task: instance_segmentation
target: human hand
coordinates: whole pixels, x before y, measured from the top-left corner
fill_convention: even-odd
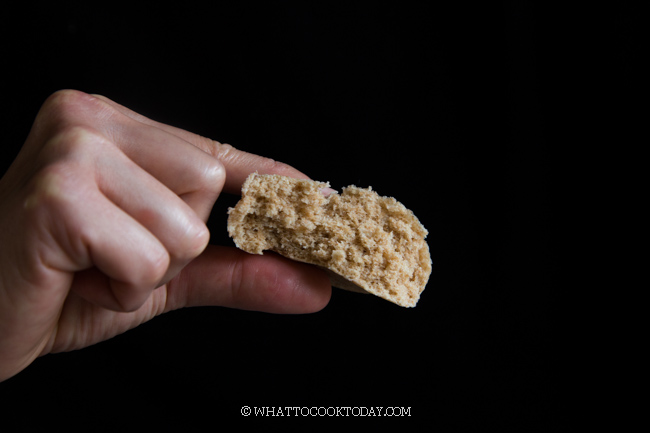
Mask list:
[[[109,338],[134,327],[162,313],[187,306],[214,305],[281,313],[317,312],[328,303],[331,290],[326,274],[318,269],[273,255],[253,256],[231,247],[208,246],[209,234],[205,224],[214,203],[222,190],[238,194],[247,175],[254,171],[306,178],[304,174],[282,163],[254,155],[171,126],[152,121],[104,97],[67,90],[54,93],[41,108],[23,148],[0,184],[0,381],[13,376],[41,355],[81,348]]]

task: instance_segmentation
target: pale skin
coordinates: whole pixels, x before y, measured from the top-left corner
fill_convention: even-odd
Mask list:
[[[205,223],[220,192],[238,193],[245,178],[253,171],[303,178],[308,176],[291,167],[146,118],[105,97],[65,89],[46,99],[19,155],[0,181],[0,382],[20,372],[41,355],[83,348],[127,331],[167,311],[185,307],[213,305],[277,313],[307,313],[321,310],[328,302],[332,291],[326,275],[319,269],[270,254],[253,256],[231,247],[208,245],[209,233]]]

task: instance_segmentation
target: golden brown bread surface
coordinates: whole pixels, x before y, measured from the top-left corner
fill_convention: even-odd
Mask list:
[[[328,183],[252,173],[242,187],[242,197],[234,208],[229,209],[228,231],[238,248],[253,254],[261,254],[265,250],[271,250],[291,259],[320,266],[328,270],[333,286],[349,290],[370,293],[404,307],[415,307],[431,273],[431,260],[428,246],[425,239],[428,233],[413,213],[392,197],[381,197],[370,188],[364,189],[351,186],[344,188],[341,194],[333,193],[326,197],[320,190],[330,187]]]

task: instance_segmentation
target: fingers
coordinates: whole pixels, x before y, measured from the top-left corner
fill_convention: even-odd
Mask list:
[[[309,265],[292,261],[271,253],[263,255],[251,255],[235,248],[218,246],[210,246],[185,268],[178,277],[170,282],[168,287],[167,310],[191,306],[223,306],[241,309],[277,313],[309,313],[319,311],[328,304],[331,294],[331,286],[328,276],[321,270]]]
[[[34,178],[25,204],[28,213],[36,216],[32,224],[35,229],[45,226],[49,234],[43,237],[47,252],[44,265],[67,272],[85,271],[77,276],[72,289],[88,300],[107,308],[128,311],[138,308],[147,298],[153,289],[169,280],[204,249],[209,239],[209,233],[204,223],[189,206],[174,193],[138,166],[102,136],[80,128],[72,128],[51,139],[43,151],[58,156]],[[86,271],[91,268],[101,272],[103,279],[94,271]]]
[[[83,271],[71,288],[89,301],[113,310],[130,311],[142,304],[166,273],[170,262],[169,250],[153,234],[122,209],[118,207],[92,185],[92,173],[88,171],[74,172],[68,164],[60,163],[39,174],[29,187],[31,191],[24,205],[24,216],[27,227],[31,232],[27,246],[38,259],[41,268],[59,273],[72,273]],[[88,279],[89,269],[96,269],[101,278]]]
[[[52,96],[39,114],[29,139],[36,144],[23,154],[22,163],[43,168],[54,163],[72,172],[83,166],[85,174],[73,185],[66,185],[71,191],[87,188],[77,206],[82,211],[59,218],[69,224],[66,236],[78,236],[83,248],[66,252],[75,257],[75,267],[70,272],[85,271],[76,276],[74,288],[87,299],[113,309],[133,309],[143,302],[154,287],[170,280],[207,245],[207,231],[204,224],[222,188],[237,194],[250,172],[271,173],[303,178],[308,177],[290,166],[236,149],[182,130],[150,120],[106,98],[73,91],[62,91]],[[297,268],[282,261],[270,266],[272,259],[248,258],[229,250],[226,262],[244,266],[238,284],[227,286],[237,288],[229,299],[222,299],[223,303],[240,304],[245,308],[263,309],[265,299],[280,310],[296,303],[276,302],[292,294],[301,304],[301,277],[314,278],[312,271],[295,278]],[[241,268],[217,266],[220,276]],[[106,278],[95,290],[88,289],[102,274]],[[280,279],[294,289],[280,289],[275,279]],[[256,283],[268,289],[254,291]],[[210,274],[205,277],[213,282],[216,277]],[[329,284],[325,282],[325,291],[329,294]],[[305,302],[313,302],[310,294]],[[294,280],[285,280],[293,274]]]
[[[222,187],[225,192],[238,194],[244,181],[249,174],[256,171],[262,174],[278,174],[298,178],[308,179],[305,174],[286,164],[261,156],[238,150],[233,147],[145,117],[103,96],[86,94],[82,92],[68,90],[55,93],[47,100],[39,114],[36,130],[46,134],[63,125],[91,125],[110,139],[138,164],[182,197],[205,219],[209,202],[215,200]]]
[[[223,188],[225,192],[239,194],[243,183],[249,174],[256,171],[262,174],[277,174],[297,178],[308,179],[308,176],[291,166],[275,160],[239,150],[228,144],[223,144],[218,142],[175,127],[157,122],[139,114],[101,95],[93,95],[126,117],[138,123],[151,126],[174,136],[192,145],[220,161],[225,168],[227,174]]]
[[[246,179],[251,173],[256,172],[263,174],[275,174],[302,179],[310,179],[307,175],[284,163],[239,150],[227,144],[222,144],[214,142],[210,152],[226,167],[227,174],[226,183],[224,186],[224,190],[230,193],[237,194],[241,193],[241,188]]]
[[[67,90],[55,93],[48,99],[39,113],[28,142],[34,142],[38,152],[42,151],[38,148],[51,137],[65,134],[67,130],[81,129],[106,138],[107,145],[116,147],[138,166],[180,197],[205,221],[208,217],[214,203],[221,191],[225,180],[226,172],[219,160],[178,136],[156,125],[134,119],[135,115],[127,116],[111,102],[80,92]],[[32,161],[35,157],[26,151],[26,161]],[[89,152],[81,147],[78,152]],[[144,119],[141,115],[136,119]]]
[[[14,360],[0,367],[0,380],[28,364],[37,354],[55,347],[76,347],[108,337],[136,325],[163,310],[192,305],[220,305],[264,311],[291,313],[316,311],[326,306],[332,290],[323,271],[272,255],[252,256],[232,248],[216,247],[200,254],[208,242],[205,221],[222,189],[238,194],[246,177],[253,171],[304,178],[308,177],[291,167],[151,120],[105,98],[74,91],[60,91],[51,96],[41,108],[23,148],[1,181],[3,202],[3,261],[12,264],[9,274],[0,277],[0,293],[4,301],[2,333],[7,344],[0,345],[0,358]],[[112,314],[108,309],[135,314]]]
[[[119,133],[107,132],[111,141],[116,144],[125,155],[134,162],[136,166],[145,171],[185,201],[203,220],[207,220],[213,205],[224,185],[226,174],[224,167],[217,159],[209,155],[190,143],[159,128],[121,118],[122,126]]]
[[[208,303],[258,310],[285,311],[310,311],[322,308],[328,301],[331,288],[328,279],[323,277],[321,272],[310,267],[269,256],[263,258],[250,256],[236,250],[226,249],[223,257],[214,257],[214,252],[206,254],[189,265],[191,269],[199,269],[200,274],[210,269],[209,273],[196,280],[203,290],[192,289],[192,293],[208,294]],[[308,178],[305,174],[285,164],[263,157],[238,150],[227,144],[222,144],[172,126],[153,121],[103,96],[94,95],[120,114],[119,120],[124,126],[121,130],[122,136],[115,136],[113,140],[122,142],[121,147],[130,158],[182,196],[195,210],[199,206],[187,199],[191,193],[185,192],[181,185],[191,185],[196,189],[197,182],[191,178],[185,182],[174,183],[174,179],[180,179],[179,174],[169,177],[167,173],[159,171],[152,161],[159,161],[161,166],[169,167],[177,164],[180,175],[208,156],[219,161],[225,170],[225,179],[215,179],[212,184],[221,182],[218,187],[232,193],[239,193],[245,180],[251,172],[278,174],[300,178]],[[177,142],[192,146],[203,155],[187,151],[187,161],[177,161],[173,147]],[[215,287],[223,287],[223,282],[214,281],[219,278],[230,278],[235,284],[236,289],[216,290]],[[209,189],[210,177],[206,176],[205,189]],[[205,302],[201,297],[190,302]],[[153,156],[150,149],[161,150]],[[239,271],[239,277],[227,273]],[[172,160],[165,160],[165,155],[172,155]],[[191,270],[183,273],[195,275]],[[215,273],[213,268],[219,269],[220,273]],[[296,271],[303,272],[296,277]]]
[[[98,168],[99,189],[110,201],[139,223],[142,227],[148,231],[164,246],[169,256],[168,270],[159,282],[161,284],[165,283],[175,275],[191,260],[201,253],[209,241],[209,232],[203,221],[186,202],[119,152],[112,152],[113,154],[102,157],[102,163]]]

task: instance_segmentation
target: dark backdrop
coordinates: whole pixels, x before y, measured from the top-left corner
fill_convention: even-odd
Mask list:
[[[231,416],[247,423],[240,413],[241,406],[410,406],[410,419],[459,425],[523,426],[527,432],[562,426],[556,371],[559,354],[554,342],[558,264],[555,255],[553,205],[559,149],[553,128],[557,64],[547,42],[553,30],[546,11],[527,2],[435,2],[416,6],[352,1],[321,4],[278,2],[216,2],[115,6],[109,3],[82,2],[74,5],[58,2],[7,11],[3,20],[13,29],[2,40],[6,90],[1,105],[4,122],[2,173],[20,148],[41,102],[56,89],[69,88],[103,94],[147,116],[296,166],[316,180],[329,180],[334,187],[371,185],[379,194],[394,196],[414,211],[428,230],[434,271],[416,309],[404,309],[376,298],[335,290],[330,304],[320,313],[302,316],[283,316],[216,308],[193,308],[169,313],[125,334],[80,351],[43,357],[17,376],[0,385],[0,398],[10,401],[7,414],[25,408],[56,408],[62,421],[70,415],[93,426],[157,420],[212,421],[212,427]],[[217,204],[210,222],[213,243],[231,245],[225,230],[226,210],[237,198],[224,196]]]

